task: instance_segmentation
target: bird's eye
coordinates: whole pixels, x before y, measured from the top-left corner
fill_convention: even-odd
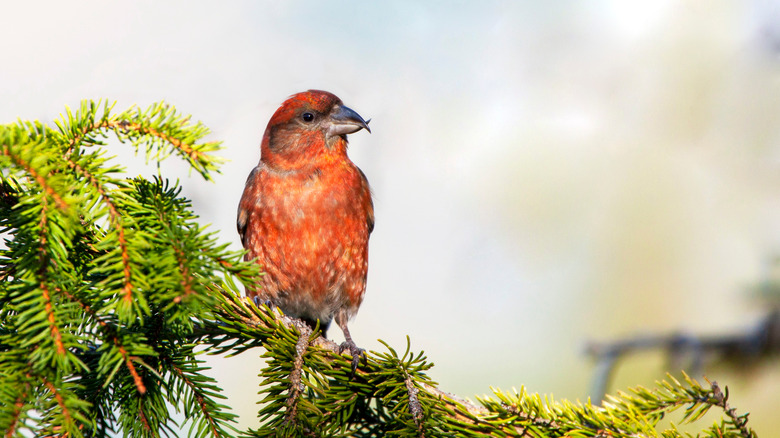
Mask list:
[[[302,114],[302,120],[305,122],[312,122],[314,119],[314,114],[313,114],[309,112],[306,112]]]

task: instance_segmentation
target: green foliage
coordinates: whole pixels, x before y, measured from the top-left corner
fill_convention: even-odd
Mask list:
[[[422,353],[412,353],[409,342],[402,355],[387,344],[384,352],[368,352],[356,370],[335,344],[266,306],[259,308],[241,298],[238,284],[257,282],[258,269],[204,231],[178,186],[163,179],[123,178],[121,169],[104,157],[105,140],[112,135],[156,163],[175,154],[206,179],[217,169],[218,142],[201,142],[208,131],[163,103],[112,115],[110,106],[85,101],[75,113],[69,111],[53,128],[34,121],[0,126],[0,224],[7,240],[0,252],[0,429],[6,437],[39,436],[100,437],[113,434],[138,437],[177,436],[178,427],[171,414],[183,412],[189,436],[358,436],[675,437],[684,435],[671,425],[660,431],[659,421],[669,413],[682,409],[682,423],[700,423],[705,412],[716,406],[722,412],[719,422],[699,432],[701,437],[752,437],[746,418],[727,405],[728,396],[714,382],[708,389],[688,378],[682,383],[671,378],[652,391],[642,388],[610,398],[604,406],[554,401],[524,391],[507,393],[496,390],[477,405],[438,390],[426,373],[433,366]],[[199,352],[239,354],[262,346],[267,364],[261,371],[258,428],[239,432],[217,382],[204,375]]]
[[[205,377],[188,336],[218,302],[208,288],[230,274],[247,281],[257,270],[204,231],[179,188],[161,179],[125,179],[120,168],[104,158],[104,139],[111,133],[157,161],[175,153],[206,179],[217,167],[217,160],[209,154],[219,148],[218,143],[200,141],[209,132],[202,124],[193,124],[163,103],[142,111],[134,108],[114,116],[109,106],[85,101],[77,113],[70,112],[52,128],[33,121],[0,127],[0,162],[3,166],[0,223],[7,237],[0,259],[0,378],[4,383],[0,392],[0,429],[15,437],[26,430],[38,435],[103,436],[113,430],[134,436],[155,436],[171,424],[169,406],[183,410],[203,436],[232,433],[232,414],[217,402],[222,398],[216,383]]]

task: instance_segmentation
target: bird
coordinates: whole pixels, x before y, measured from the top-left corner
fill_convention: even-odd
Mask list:
[[[327,338],[327,331],[333,319],[344,333],[345,343],[340,345],[340,351],[349,350],[353,358],[353,373],[358,359],[363,352],[354,342],[348,329],[348,322],[357,312],[363,300],[367,283],[369,237],[374,227],[374,210],[371,190],[366,175],[349,159],[347,135],[364,129],[370,133],[369,123],[332,93],[320,90],[309,90],[291,96],[276,110],[265,129],[260,148],[260,161],[248,176],[238,208],[237,227],[247,260],[255,260],[261,267],[263,274],[258,287],[247,288],[246,295],[257,303],[265,302],[276,306],[287,315],[300,319],[313,330],[318,324],[322,335]]]

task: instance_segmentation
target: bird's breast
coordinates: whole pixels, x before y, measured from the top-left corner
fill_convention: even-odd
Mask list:
[[[372,208],[369,190],[357,170],[356,173],[321,170],[313,174],[260,175],[258,203],[255,207],[255,216],[258,222],[258,235],[255,240],[262,248],[263,264],[268,268],[291,272],[289,276],[299,275],[301,279],[322,277],[324,283],[340,282],[339,276],[351,275],[350,263],[357,261],[361,270],[365,270],[364,262],[369,233],[366,218]],[[351,258],[352,262],[346,263],[345,258]]]

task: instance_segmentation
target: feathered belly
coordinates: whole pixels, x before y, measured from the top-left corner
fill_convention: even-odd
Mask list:
[[[266,209],[260,217],[262,225],[256,238],[261,252],[257,255],[265,273],[261,295],[272,301],[286,313],[292,316],[329,321],[337,311],[344,311],[350,316],[356,311],[362,299],[365,288],[367,269],[367,253],[368,231],[364,220],[343,206],[325,209],[311,208],[307,211],[299,205],[293,208]],[[314,203],[320,206],[327,203]]]

